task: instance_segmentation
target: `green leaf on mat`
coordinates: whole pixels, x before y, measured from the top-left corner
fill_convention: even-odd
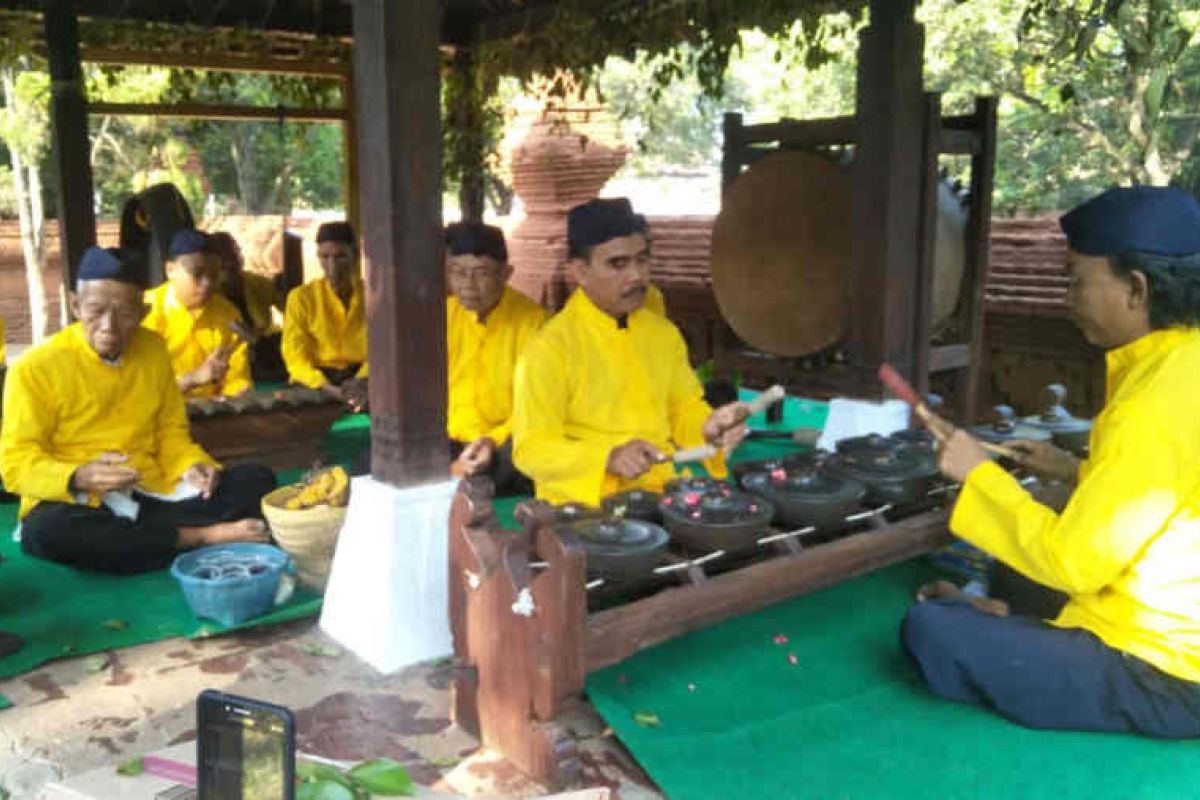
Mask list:
[[[0,786],[0,800],[9,800],[10,796],[7,790]]]
[[[122,619],[109,619],[102,622],[103,627],[115,631],[119,631],[127,629],[129,626],[128,622]]]
[[[96,673],[102,671],[108,666],[109,662],[108,657],[104,655],[95,655],[87,658],[84,662],[85,669],[89,673]]]
[[[382,796],[407,796],[413,794],[413,783],[407,771],[401,764],[386,758],[379,758],[363,762],[351,769],[349,773],[357,782],[374,794]]]
[[[143,762],[141,757],[137,757],[120,764],[116,769],[117,773],[124,776],[140,776],[144,771]]]
[[[298,760],[296,764],[296,775],[299,780],[307,782],[332,781],[343,783],[348,783],[348,779],[342,771],[332,766],[302,760]]]
[[[322,657],[338,657],[342,655],[341,649],[331,645],[323,645],[311,643],[302,643],[298,646],[302,651],[310,655]]]
[[[636,723],[644,727],[652,727],[656,728],[661,727],[661,721],[657,714],[647,711],[638,711],[634,713],[633,718]]]
[[[299,786],[296,796],[298,800],[356,800],[355,792],[341,783],[330,781],[319,781],[310,783],[304,783]]]
[[[450,756],[445,757],[438,757],[426,759],[428,763],[437,768],[442,769],[452,768],[461,762],[461,758]]]
[[[59,652],[60,656],[65,656],[73,654],[77,649],[75,645],[66,644],[68,645],[62,645]]]

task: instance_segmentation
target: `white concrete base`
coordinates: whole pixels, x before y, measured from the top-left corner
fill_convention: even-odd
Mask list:
[[[450,655],[453,651],[448,614],[448,516],[457,481],[400,489],[364,476],[352,480],[350,504],[334,557],[319,625],[328,635],[382,673],[390,673],[413,664]]]

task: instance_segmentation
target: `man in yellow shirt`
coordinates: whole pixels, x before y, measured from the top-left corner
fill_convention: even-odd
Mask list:
[[[235,396],[253,388],[246,343],[234,330],[241,318],[235,306],[216,291],[219,280],[219,260],[210,250],[208,237],[200,231],[185,229],[175,233],[170,243],[166,282],[145,294],[149,308],[142,325],[162,336],[167,346],[180,390],[189,398],[207,398],[217,396]]]
[[[714,411],[703,399],[702,387],[689,365],[685,344],[677,329],[664,317],[643,308],[649,285],[650,246],[645,218],[632,212],[627,201],[592,200],[571,210],[568,221],[569,266],[578,284],[564,308],[531,339],[518,366],[512,427],[515,465],[534,480],[538,497],[557,503],[572,501],[595,505],[606,495],[632,488],[659,490],[674,474],[669,455],[676,449],[708,443],[731,449],[745,437],[745,405],[734,402]],[[724,460],[719,456],[706,463],[713,474],[724,475]]]
[[[281,322],[284,305],[279,289],[270,277],[245,270],[242,254],[237,242],[231,234],[221,231],[209,234],[209,248],[218,258],[220,265],[219,292],[236,307],[240,315],[238,331],[247,342],[252,377],[255,382],[282,383],[288,379],[281,352]]]
[[[940,453],[941,471],[964,484],[949,524],[953,532],[1032,580],[1068,595],[1069,601],[1053,621],[986,611],[956,595],[938,596],[912,607],[902,625],[902,643],[935,693],[955,700],[989,706],[1013,721],[1033,727],[1141,733],[1166,738],[1200,737],[1200,446],[1200,414],[1195,401],[1200,364],[1200,203],[1177,188],[1136,187],[1110,190],[1071,211],[1060,220],[1068,241],[1069,300],[1073,319],[1090,342],[1107,350],[1107,398],[1091,434],[1089,458],[1083,463],[1049,445],[1022,443],[1023,463],[1043,475],[1077,481],[1073,496],[1060,514],[1037,502],[1013,477],[992,462],[969,434],[955,430]]]
[[[146,271],[136,256],[125,251],[90,248],[80,263],[73,309],[79,321],[24,354],[13,367],[4,396],[4,423],[0,439],[0,471],[7,486],[21,496],[21,540],[24,551],[33,556],[96,571],[134,573],[168,566],[177,551],[210,544],[267,539],[260,506],[262,496],[274,487],[274,473],[258,465],[235,466],[225,471],[191,439],[183,401],[162,338],[141,326]]]
[[[510,437],[514,379],[517,360],[531,336],[543,325],[547,315],[542,307],[508,285],[512,272],[502,231],[492,226],[466,222],[449,225],[446,231],[447,280],[450,291],[446,309],[449,390],[448,427],[455,474],[468,475],[489,472],[499,494],[531,494],[533,485],[512,466]]]
[[[367,346],[363,283],[358,264],[358,241],[353,228],[346,221],[322,224],[317,233],[318,254],[324,277],[294,289],[287,298],[282,339],[282,354],[291,381],[312,388],[322,389],[356,407],[363,405],[366,398]]]

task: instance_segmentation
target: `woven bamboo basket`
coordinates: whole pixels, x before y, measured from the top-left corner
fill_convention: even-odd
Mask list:
[[[337,542],[347,511],[346,506],[320,505],[303,509],[291,510],[284,507],[285,502],[300,490],[300,485],[280,487],[266,495],[262,501],[263,512],[276,542],[295,560],[299,585],[311,590],[323,593],[328,579]]]

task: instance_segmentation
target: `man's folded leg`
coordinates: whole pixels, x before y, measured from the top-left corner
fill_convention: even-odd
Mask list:
[[[270,468],[256,464],[244,464],[231,467],[223,471],[218,488],[210,498],[197,497],[177,502],[166,502],[148,498],[139,498],[142,508],[138,519],[177,528],[186,527],[201,527],[247,519],[262,519],[261,499],[276,487],[276,477]]]
[[[164,568],[170,564],[177,550],[178,534],[176,529],[158,520],[140,518],[137,522],[116,515],[109,508],[53,502],[41,502],[21,522],[22,549],[31,556],[88,570],[121,574],[133,574]]]

